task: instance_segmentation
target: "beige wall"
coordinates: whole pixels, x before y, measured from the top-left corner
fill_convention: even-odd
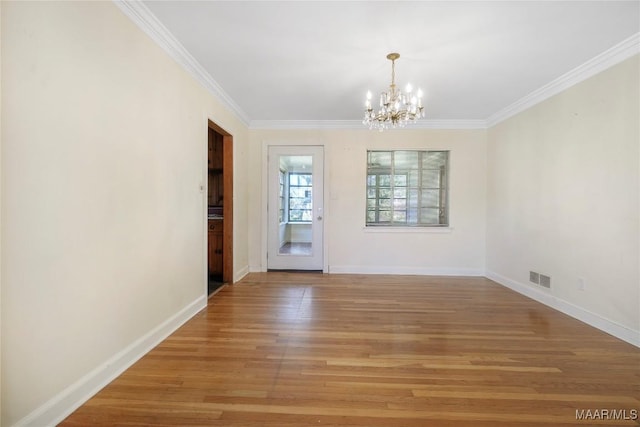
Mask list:
[[[640,330],[638,268],[640,258],[638,57],[618,65],[488,130],[409,130],[381,133],[366,130],[250,131],[214,99],[110,2],[0,2],[1,61],[0,194],[0,308],[2,425],[12,425],[27,416],[34,423],[68,404],[62,398],[103,374],[104,368],[136,343],[206,296],[205,196],[199,187],[206,183],[206,125],[209,118],[234,135],[234,277],[239,278],[250,268],[263,271],[266,237],[264,152],[267,144],[317,144],[325,146],[325,187],[327,261],[328,271],[436,274],[483,274],[486,265],[489,275],[527,288],[529,269],[552,275],[552,296],[636,332]],[[451,229],[444,232],[372,232],[364,229],[366,149],[451,149]],[[577,278],[585,278],[586,290],[577,291]]]
[[[593,323],[620,327],[640,343],[639,274],[639,128],[639,57],[635,56],[491,128],[488,134],[487,269],[490,276],[524,289],[541,289],[529,283],[529,270],[552,276],[552,288],[538,295],[571,311],[574,307],[585,316],[595,315]],[[585,290],[578,290],[580,279],[584,279]]]
[[[364,130],[250,130],[250,210],[249,225],[251,238],[250,251],[250,266],[253,271],[265,270],[266,197],[265,173],[263,166],[266,145],[292,144],[317,144],[325,146],[325,241],[329,258],[327,263],[329,272],[371,273],[444,274],[483,274],[485,254],[485,183],[486,133],[482,130],[406,130],[382,133]],[[414,230],[410,232],[390,231],[385,232],[366,230],[364,226],[365,205],[366,149],[418,149],[451,150],[450,201],[450,230]]]
[[[2,2],[1,46],[2,56],[2,237],[2,425],[11,426],[26,416],[35,426],[55,414],[56,404],[65,407],[64,397],[78,398],[77,392],[113,367],[108,365],[153,332],[187,308],[206,302],[206,198],[200,187],[206,182],[207,118],[215,122],[235,136],[235,272],[248,270],[246,166],[248,130],[110,2]],[[48,416],[32,417],[50,409]]]

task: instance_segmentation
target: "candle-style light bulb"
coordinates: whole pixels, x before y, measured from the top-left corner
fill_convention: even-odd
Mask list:
[[[410,83],[409,82],[406,86],[406,91],[407,93],[411,93],[412,89],[412,87]]]
[[[372,95],[371,91],[367,91],[366,98],[365,106],[367,110],[371,110],[371,101]]]

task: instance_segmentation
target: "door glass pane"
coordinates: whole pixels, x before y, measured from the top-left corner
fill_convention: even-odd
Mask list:
[[[279,224],[278,236],[279,244],[279,255],[302,256],[312,256],[313,245],[312,240],[313,200],[313,179],[312,170],[313,156],[291,156],[285,155],[280,157],[280,167],[284,174],[284,221]]]

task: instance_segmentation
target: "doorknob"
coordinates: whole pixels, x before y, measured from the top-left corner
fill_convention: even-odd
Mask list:
[[[318,220],[322,220],[322,216],[318,216],[317,219]]]

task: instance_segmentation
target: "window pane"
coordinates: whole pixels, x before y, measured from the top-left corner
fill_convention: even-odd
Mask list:
[[[418,187],[419,185],[419,171],[417,170],[412,170],[407,173],[408,178],[407,181],[407,185],[411,187]]]
[[[407,184],[407,176],[405,175],[394,175],[394,186],[406,186]]]
[[[400,210],[404,211],[406,208],[406,199],[394,199],[393,203],[394,211],[396,210]]]
[[[437,170],[423,170],[422,180],[422,184],[423,188],[440,188],[441,185],[440,178],[441,173],[439,169]]]
[[[377,176],[375,175],[368,175],[367,180],[367,186],[375,186],[376,184],[376,180]]]
[[[383,210],[379,211],[379,221],[382,222],[389,222],[391,219],[391,211],[387,210]]]
[[[421,212],[420,217],[420,221],[421,223],[432,224],[437,224],[440,222],[438,221],[439,215],[439,209],[422,209]]]
[[[306,196],[306,191],[309,190],[305,187],[291,187],[290,190],[290,197],[295,198],[305,198]]]
[[[415,224],[418,223],[418,209],[416,208],[412,208],[408,210],[407,211],[407,223]]]
[[[425,152],[423,155],[423,163],[422,165],[423,169],[438,169],[442,166],[446,166],[446,160],[448,156],[448,152],[440,151],[442,152]]]
[[[391,196],[391,189],[389,188],[380,188],[379,193],[379,198],[390,198]]]
[[[370,208],[375,208],[376,206],[376,199],[367,199],[367,207]]]
[[[439,198],[440,190],[422,190],[422,200],[421,207],[439,207],[440,203],[439,202]]]
[[[375,198],[376,196],[376,192],[375,188],[368,188],[367,191],[367,198]]]
[[[387,187],[391,185],[391,176],[389,175],[379,175],[378,178],[378,185],[382,187]]]
[[[375,210],[368,210],[367,213],[367,222],[370,223],[374,223],[375,221]]]
[[[371,167],[385,167],[389,168],[391,165],[391,152],[387,151],[370,151],[369,154],[369,162],[368,162]]]
[[[406,198],[407,190],[406,188],[395,188],[393,192],[394,196],[394,198]]]
[[[418,207],[418,193],[419,193],[417,189],[412,189],[408,191],[408,198],[407,196],[408,202],[408,206],[414,207]]]
[[[395,222],[406,222],[406,213],[403,211],[394,211],[393,215],[394,221]]]
[[[391,199],[380,199],[379,202],[380,207],[383,208],[390,208],[391,206]]]
[[[411,169],[418,169],[418,151],[394,151],[394,166],[396,170],[405,171]]]

